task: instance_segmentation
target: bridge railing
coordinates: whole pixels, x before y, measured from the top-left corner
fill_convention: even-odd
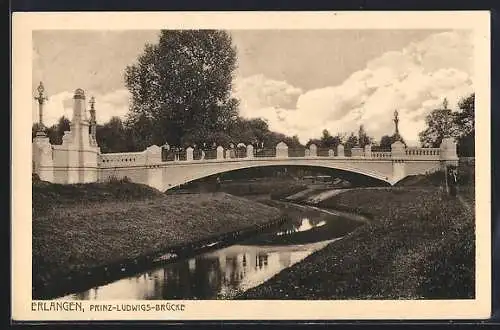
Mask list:
[[[99,162],[102,166],[107,167],[115,167],[136,165],[140,165],[146,162],[145,152],[129,152],[127,153],[104,153],[100,154]]]
[[[261,148],[257,149],[254,149],[254,157],[276,157],[276,149],[274,148]]]
[[[374,158],[383,158],[381,159],[391,158],[392,156],[392,155],[391,151],[372,151],[371,153],[371,157]]]
[[[289,147],[288,152],[288,157],[305,157],[306,153],[306,148],[294,148],[290,149]]]
[[[375,151],[369,147],[364,149],[358,148],[354,148],[355,153],[351,153],[351,148],[342,149],[342,146],[335,148],[318,148],[313,145],[308,148],[303,147],[293,148],[288,148],[283,144],[279,144],[279,150],[276,148],[257,148],[253,149],[252,146],[242,146],[230,149],[225,149],[221,147],[214,149],[187,148],[187,149],[168,149],[153,146],[141,152],[119,153],[100,154],[100,165],[104,167],[122,167],[148,165],[164,162],[217,160],[229,160],[255,158],[272,158],[276,157],[281,158],[319,157],[324,158],[336,158],[375,159],[391,159],[396,155],[398,159],[403,158],[411,160],[414,159],[435,160],[440,159],[440,148],[426,148],[410,147],[402,149],[392,150],[386,150],[374,147]]]
[[[439,156],[440,154],[440,148],[424,148],[412,147],[408,147],[405,151],[406,155],[409,156]]]

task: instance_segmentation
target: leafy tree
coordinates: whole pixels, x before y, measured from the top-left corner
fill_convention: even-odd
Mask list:
[[[458,151],[459,155],[464,156],[475,156],[475,95],[474,93],[464,98],[458,104],[459,109],[455,116],[455,125],[457,126],[458,136]]]
[[[49,142],[54,145],[58,145],[62,144],[62,137],[64,136],[64,132],[70,130],[70,120],[64,116],[59,118],[58,123],[44,129],[46,133],[49,138]],[[39,123],[34,123],[32,126],[32,138],[34,138],[39,127]]]
[[[358,142],[360,147],[363,148],[367,145],[371,144],[372,142],[372,138],[369,137],[366,133],[363,125],[360,125],[358,133]]]
[[[139,147],[154,144],[160,145],[167,142],[171,145],[201,144],[211,132],[217,136],[227,136],[231,127],[237,119],[237,111],[238,101],[230,96],[233,73],[236,68],[236,50],[232,44],[231,38],[227,32],[211,30],[184,30],[174,31],[162,30],[157,44],[147,44],[137,63],[126,68],[125,77],[126,85],[132,96],[131,108],[126,124],[132,130]]]
[[[358,137],[352,133],[347,137],[347,138],[344,145],[346,150],[350,150],[358,145]]]
[[[455,117],[455,122],[458,127],[460,136],[462,136],[474,134],[475,128],[475,95],[474,93],[464,98],[457,104],[459,109]]]
[[[386,135],[382,136],[378,147],[381,150],[386,150],[386,151],[390,150],[393,143],[397,141],[395,140],[400,140],[402,143],[406,145],[405,141],[404,140],[401,136],[396,136],[398,135],[394,134],[390,136]]]
[[[336,149],[337,147],[341,142],[341,137],[340,135],[332,136],[329,132],[328,130],[324,129],[322,133],[322,135],[320,145],[321,148],[330,149]]]
[[[52,128],[52,134],[49,134],[49,136],[51,144],[62,144],[62,140],[65,131],[70,131],[70,120],[64,116],[60,117],[56,126]]]
[[[385,149],[389,150],[391,147],[392,143],[394,143],[392,136],[384,135],[383,137],[382,135],[379,145],[380,149]]]
[[[122,152],[129,151],[130,142],[128,140],[130,137],[123,124],[122,120],[118,117],[112,117],[108,122],[103,125],[98,125],[96,128],[96,136],[97,142],[103,152],[107,153],[112,152]]]
[[[423,131],[419,133],[419,138],[421,142],[424,147],[439,147],[444,137],[452,137],[456,136],[457,130],[456,132],[455,117],[451,109],[448,108],[446,99],[445,98],[442,108],[433,110],[426,118],[427,128]]]

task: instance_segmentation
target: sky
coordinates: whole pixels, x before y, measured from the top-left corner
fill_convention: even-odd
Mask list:
[[[247,118],[263,118],[268,122],[271,129],[289,135],[297,135],[303,144],[310,138],[319,137],[323,129],[328,129],[331,134],[357,132],[361,123],[368,134],[376,139],[394,132],[392,117],[395,109],[399,110],[400,132],[407,141],[417,144],[419,132],[425,129],[425,116],[447,98],[450,107],[455,108],[458,101],[473,91],[473,35],[465,30],[234,30],[229,32],[237,49],[238,67],[233,84],[233,93],[240,101],[240,114]],[[32,85],[34,93],[39,82],[43,80],[49,99],[44,109],[44,124],[54,124],[61,115],[72,118],[72,97],[75,89],[83,88],[88,96],[95,96],[98,123],[104,123],[113,116],[125,117],[129,106],[129,94],[124,84],[123,74],[126,66],[134,63],[143,50],[145,43],[153,43],[157,41],[159,31],[136,30],[126,31],[33,31],[33,62]],[[38,121],[37,104],[33,101],[32,122]]]

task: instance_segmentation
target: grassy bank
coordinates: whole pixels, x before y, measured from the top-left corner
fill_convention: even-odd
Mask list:
[[[447,196],[437,187],[406,187],[381,189],[374,191],[367,189],[346,191],[320,203],[319,207],[348,210],[368,216],[373,219],[371,223],[360,227],[344,238],[311,255],[302,261],[278,274],[267,282],[244,293],[239,299],[389,299],[412,298],[474,298],[474,216],[468,212],[458,199]],[[473,190],[463,190],[470,200]]]
[[[71,272],[82,272],[89,268],[107,264],[126,258],[132,258],[157,251],[161,251],[172,246],[199,240],[208,237],[231,232],[273,220],[281,214],[278,209],[249,201],[245,199],[223,193],[194,194],[186,195],[165,195],[146,186],[123,182],[101,184],[61,185],[38,182],[33,182],[33,273],[35,281],[47,282]]]

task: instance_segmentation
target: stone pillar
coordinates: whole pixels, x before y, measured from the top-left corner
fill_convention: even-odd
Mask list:
[[[281,142],[277,144],[276,149],[276,157],[279,158],[288,158],[288,146],[283,142]]]
[[[186,149],[186,160],[189,161],[193,161],[194,157],[193,156],[194,149],[190,146]]]
[[[309,157],[310,155],[310,151],[307,147],[304,151],[304,155],[305,157]]]
[[[455,138],[444,138],[440,146],[440,159],[445,162],[449,165],[458,165],[457,145],[454,139]]]
[[[32,151],[33,173],[37,174],[42,181],[54,182],[53,154],[52,153],[52,147],[47,136],[37,135],[34,139],[32,146]]]
[[[331,149],[329,149],[328,152],[328,156],[330,157],[334,157],[335,155],[333,150]]]
[[[246,151],[246,157],[249,158],[253,158],[254,156],[254,149],[253,145],[249,144],[248,146],[247,144]]]
[[[393,184],[397,182],[406,176],[406,172],[404,159],[406,155],[405,145],[400,141],[395,141],[391,146],[391,152],[393,172],[392,179],[391,179]]]
[[[310,150],[309,156],[314,157],[318,156],[317,155],[317,146],[315,144],[311,144],[309,147],[309,152]]]
[[[340,143],[337,147],[337,156],[340,157],[345,157],[344,148],[345,147],[341,144]]]
[[[365,145],[364,152],[364,156],[367,158],[371,158],[372,156],[372,147],[369,143],[368,145]]]
[[[95,146],[97,146],[96,133],[96,117],[95,102],[95,98],[93,97],[92,96],[89,102],[91,107],[89,111],[91,116],[90,121],[90,132],[91,144]]]
[[[99,147],[91,142],[91,136],[89,130],[89,122],[86,115],[85,94],[82,89],[77,89],[74,94],[73,117],[70,126],[70,131],[65,133],[63,137],[63,144],[52,146],[53,150],[54,168],[54,182],[63,184],[96,182],[99,178],[98,160],[100,152]]]
[[[163,189],[163,169],[159,165],[162,161],[162,148],[156,145],[152,145],[145,150],[146,157],[147,175],[147,185],[154,188],[159,189]]]
[[[400,159],[405,157],[406,156],[405,145],[400,141],[395,141],[391,146],[391,154],[392,158],[395,158]]]
[[[220,160],[224,159],[224,148],[222,146],[218,146],[216,149],[216,159]]]
[[[161,162],[162,160],[162,152],[161,147],[160,147],[156,145],[152,145],[146,149],[146,154],[147,164],[157,164]]]

